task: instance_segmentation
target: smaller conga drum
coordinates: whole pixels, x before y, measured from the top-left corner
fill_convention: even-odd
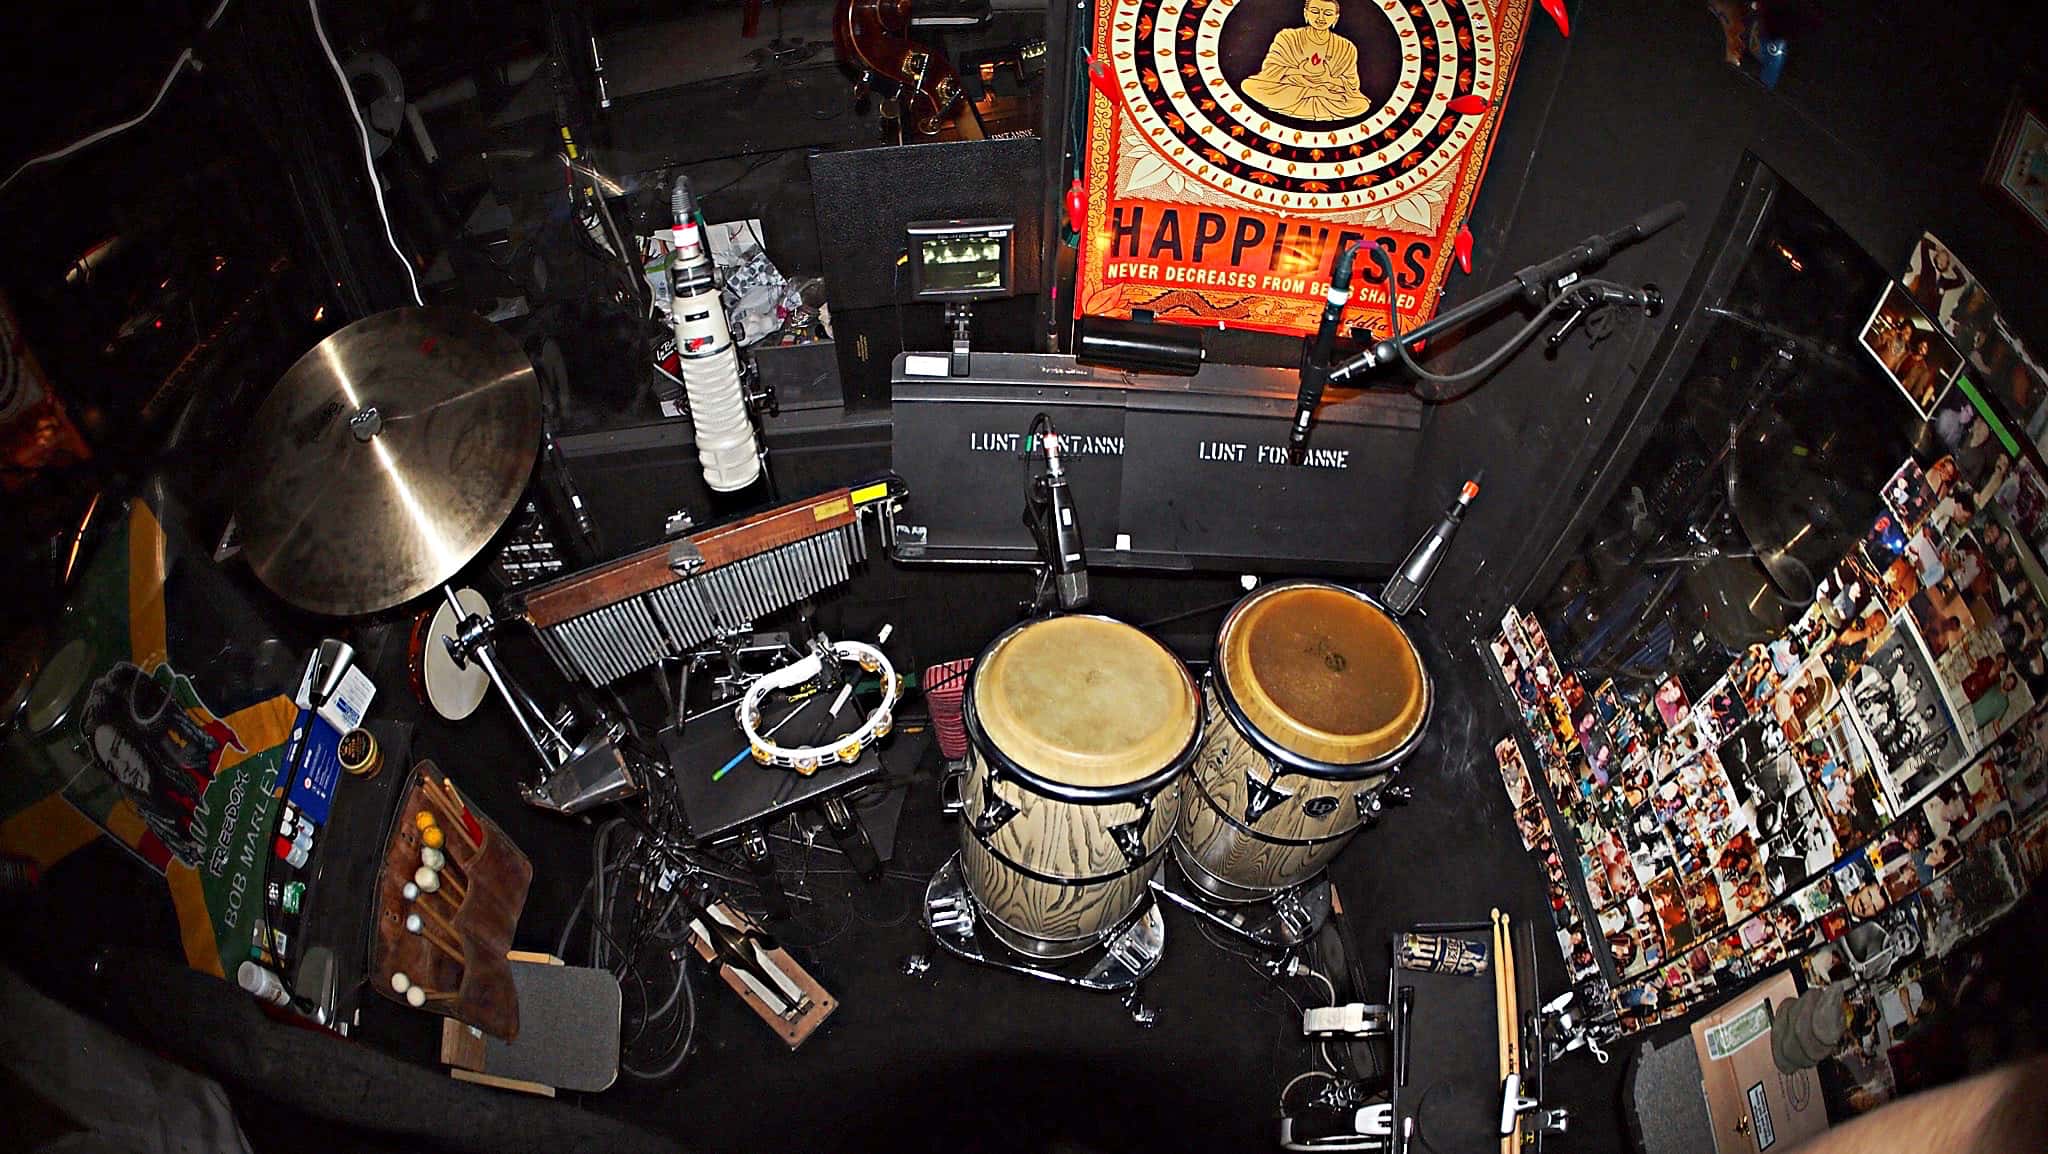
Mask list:
[[[1201,743],[1202,717],[1195,685],[1181,662],[1161,644],[1132,626],[1102,617],[1076,615],[1033,621],[1013,628],[991,644],[975,665],[963,704],[970,746],[963,792],[961,867],[985,929],[1005,945],[1035,958],[1072,958],[1119,931],[1142,907],[1182,808],[1182,776]]]
[[[1190,776],[1190,796],[1174,839],[1174,855],[1189,881],[1213,898],[1232,903],[1261,900],[1310,879],[1340,852],[1360,827],[1377,791],[1419,742],[1433,703],[1433,686],[1409,637],[1396,621],[1367,596],[1344,587],[1313,582],[1290,582],[1260,588],[1235,605],[1221,627],[1211,670],[1204,684],[1208,733]]]

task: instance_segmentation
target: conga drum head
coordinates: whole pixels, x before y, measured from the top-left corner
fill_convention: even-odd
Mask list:
[[[1428,719],[1431,689],[1414,645],[1393,618],[1362,594],[1332,585],[1304,583],[1269,586],[1241,601],[1226,620],[1219,636],[1216,665],[1226,700],[1249,728],[1306,772],[1336,775],[1345,767],[1374,765],[1407,751]]]
[[[1095,794],[1105,797],[1154,787],[1162,771],[1169,781],[1200,732],[1200,705],[1196,690],[1183,665],[1160,643],[1131,625],[1095,616],[1063,616],[1030,623],[999,639],[977,665],[973,674],[971,723],[1014,774],[1054,795]]]

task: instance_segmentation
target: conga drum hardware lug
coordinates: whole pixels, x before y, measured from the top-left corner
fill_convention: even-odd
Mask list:
[[[992,836],[1021,812],[1020,808],[1002,797],[995,791],[992,778],[984,778],[982,785],[982,810],[973,820],[975,832],[984,839]]]
[[[1277,764],[1272,764],[1268,781],[1262,782],[1250,771],[1246,771],[1246,795],[1244,820],[1248,824],[1255,823],[1266,814],[1294,795],[1293,791],[1278,787],[1279,774]]]
[[[1107,831],[1124,856],[1128,864],[1135,867],[1145,861],[1149,857],[1143,835],[1151,817],[1149,808],[1132,822],[1107,827]]]

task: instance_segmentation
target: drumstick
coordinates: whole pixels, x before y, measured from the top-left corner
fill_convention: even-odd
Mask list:
[[[1501,949],[1500,960],[1503,981],[1506,992],[1506,1013],[1505,1041],[1511,1073],[1519,1074],[1522,1066],[1520,1051],[1521,1042],[1517,984],[1514,971],[1511,923],[1506,914],[1500,914]],[[1510,1126],[1509,1132],[1503,1139],[1503,1154],[1514,1154],[1519,1146],[1521,1118],[1517,1112]]]
[[[440,815],[438,811],[446,808],[446,801],[433,789],[433,779],[423,776],[418,789],[418,800],[421,807],[415,816],[415,823],[422,834],[431,829],[440,829]]]
[[[465,880],[463,872],[456,864],[453,859],[442,850],[431,847],[422,847],[421,858],[423,864],[443,875],[445,879],[461,884]]]
[[[459,999],[459,995],[451,993],[430,993],[422,987],[415,985],[410,987],[404,996],[409,1006],[421,1008],[429,1004],[451,1003]]]
[[[459,993],[428,992],[425,988],[414,984],[406,973],[399,971],[392,974],[390,980],[392,989],[403,997],[411,1005],[417,1007],[429,1002],[451,1002],[459,999]]]
[[[483,837],[482,827],[450,780],[444,777],[436,781],[430,778],[426,779],[430,785],[435,786],[450,805],[460,831],[473,848],[480,850]]]
[[[431,920],[448,934],[451,939],[458,942],[462,940],[463,936],[443,914],[423,902],[414,902],[415,908]]]
[[[440,828],[437,817],[447,816],[450,824],[455,826],[467,841],[469,830],[459,819],[455,805],[440,789],[436,780],[431,777],[421,777],[420,800],[425,807],[422,811],[422,830],[429,828]]]
[[[443,888],[443,880],[438,872],[430,867],[423,865],[415,872],[414,883],[421,892],[430,894],[438,892]],[[450,887],[449,895],[456,905],[461,905],[465,895],[459,885],[451,880],[447,883]]]
[[[1497,1017],[1498,1053],[1500,1084],[1504,1093],[1512,1068],[1506,1021],[1507,999],[1504,977],[1506,970],[1502,953],[1503,940],[1501,912],[1496,908],[1491,911],[1492,937]],[[1510,1136],[1502,1138],[1502,1154],[1513,1154]]]
[[[435,933],[429,932],[419,914],[415,913],[407,916],[405,920],[405,927],[411,933],[420,937],[458,963],[462,963],[464,959],[462,952],[456,947],[438,937]]]

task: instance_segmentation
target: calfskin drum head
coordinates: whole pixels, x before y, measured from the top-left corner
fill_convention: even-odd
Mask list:
[[[1401,748],[1425,721],[1428,704],[1427,682],[1415,648],[1397,622],[1361,594],[1337,586],[1303,583],[1268,587],[1242,600],[1225,622],[1218,644],[1219,672],[1230,695],[1250,723],[1275,744],[1308,758],[1334,764],[1363,764]]]
[[[1103,789],[1135,782],[1159,772],[1190,744],[1198,731],[1198,697],[1184,666],[1166,647],[1131,625],[1095,616],[1063,616],[1030,623],[999,639],[977,665],[973,690],[976,713],[985,736],[1005,755],[1026,770],[1061,784]]]
[[[457,666],[443,640],[456,634],[460,625],[445,597],[431,619],[421,654],[422,680],[429,703],[436,713],[450,721],[463,720],[475,711],[489,690],[489,677],[479,662],[471,661],[465,666]],[[474,589],[457,589],[457,598],[471,615],[486,615],[490,612],[487,600]]]

